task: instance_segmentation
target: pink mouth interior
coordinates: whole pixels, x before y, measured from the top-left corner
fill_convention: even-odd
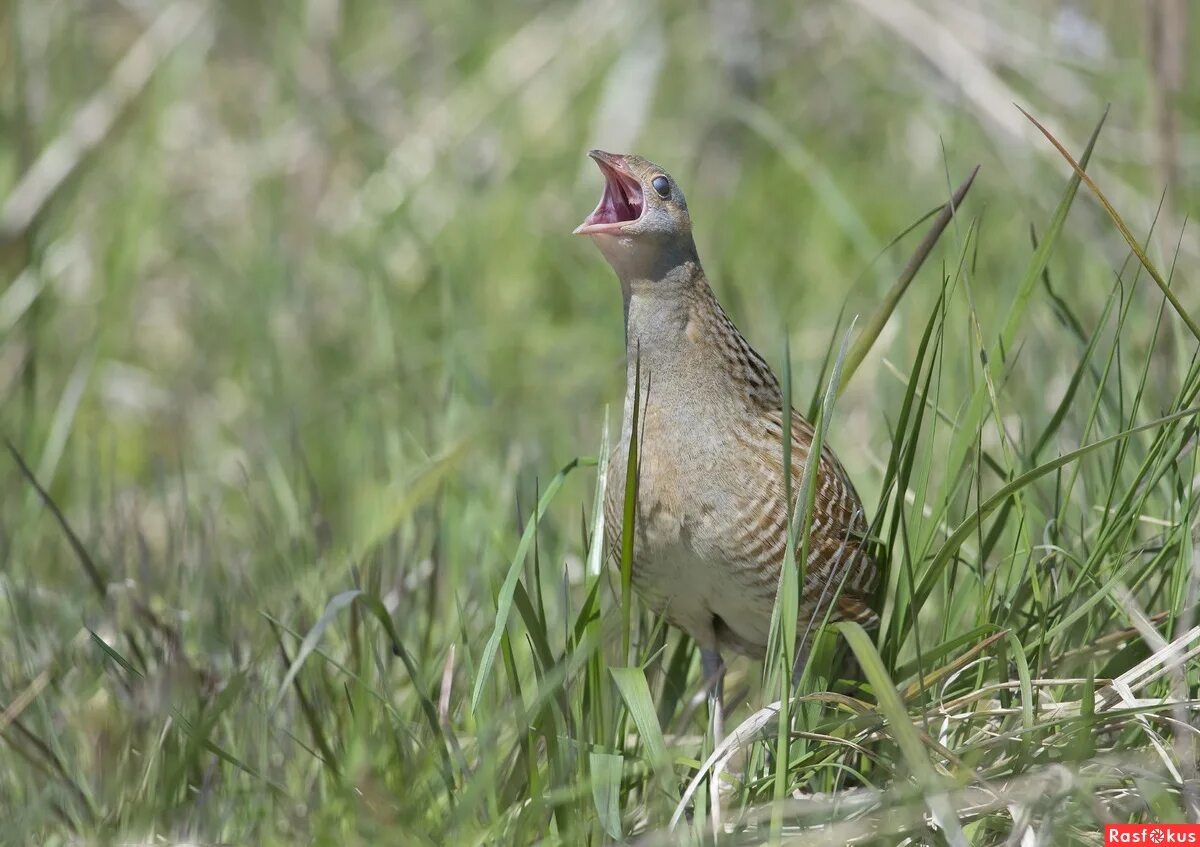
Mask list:
[[[584,227],[596,224],[614,224],[636,220],[640,217],[643,207],[643,198],[640,184],[632,178],[620,172],[603,162],[598,162],[605,179],[605,188],[599,204],[584,222]]]

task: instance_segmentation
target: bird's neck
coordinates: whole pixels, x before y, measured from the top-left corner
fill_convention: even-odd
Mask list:
[[[686,416],[700,409],[713,409],[729,398],[765,408],[778,408],[781,398],[778,382],[765,361],[751,348],[717,302],[689,236],[687,243],[672,251],[660,251],[654,261],[644,260],[619,262],[607,257],[620,278],[624,302],[627,360],[624,437],[628,437],[635,390],[640,387],[642,413],[669,409]]]
[[[653,269],[653,274],[619,274],[623,296],[629,383],[633,383],[639,363],[644,378],[655,370],[674,370],[678,360],[686,355],[691,342],[688,336],[688,326],[698,305],[713,296],[693,246],[690,251],[680,253],[677,260]]]
[[[701,355],[697,345],[706,342],[706,333],[699,331],[708,321],[708,312],[718,308],[693,244],[688,237],[687,243],[670,250],[656,250],[652,256],[641,257],[625,255],[619,261],[610,260],[620,279],[624,303],[627,367],[624,429],[628,430],[636,389],[640,386],[642,415],[668,409],[681,410],[690,407],[689,399],[700,397],[702,384],[711,377],[704,372],[708,357]]]

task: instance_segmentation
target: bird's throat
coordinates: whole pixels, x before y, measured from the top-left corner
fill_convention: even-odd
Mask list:
[[[679,261],[653,278],[635,275],[621,278],[624,308],[627,360],[626,418],[630,415],[634,386],[641,384],[642,407],[657,406],[674,392],[690,390],[697,374],[697,367],[704,359],[697,354],[696,318],[698,309],[711,300],[711,291],[693,247],[691,256]]]
[[[698,260],[692,259],[675,265],[657,278],[635,277],[621,277],[624,311],[627,353],[631,361],[640,356],[644,363],[654,364],[656,359],[682,353],[687,341],[687,326],[701,288],[708,287]]]

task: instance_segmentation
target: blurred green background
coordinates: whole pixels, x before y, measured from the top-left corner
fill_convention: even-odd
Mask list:
[[[280,679],[267,614],[304,633],[333,593],[373,580],[435,689],[448,643],[479,645],[490,629],[494,594],[537,493],[572,456],[596,454],[605,416],[618,420],[624,378],[620,291],[598,252],[569,233],[596,202],[602,183],[585,150],[635,151],[664,165],[686,190],[701,254],[718,295],[747,337],[777,367],[788,339],[798,399],[817,391],[821,357],[854,315],[869,316],[906,261],[915,238],[884,248],[981,163],[968,205],[981,227],[969,257],[969,293],[989,347],[1032,252],[1030,225],[1044,227],[1071,171],[1013,103],[1039,117],[1076,155],[1108,105],[1111,111],[1089,170],[1140,239],[1159,215],[1148,253],[1165,269],[1178,251],[1181,299],[1200,308],[1191,283],[1200,243],[1182,221],[1196,212],[1200,106],[1192,48],[1199,17],[1189,2],[891,0],[679,3],[313,0],[266,3],[133,0],[5,0],[0,6],[0,427],[90,551],[111,595],[101,603],[57,523],[7,455],[0,463],[0,707],[18,702],[44,673],[47,687],[0,725],[9,744],[0,804],[14,839],[41,832],[56,813],[78,832],[164,828],[209,833],[257,802],[234,792],[182,812],[210,777],[184,778],[176,801],[148,800],[142,767],[124,757],[131,738],[156,739],[165,714],[206,687],[205,679],[115,690],[84,626],[111,643],[144,603],[182,635],[163,655],[199,657],[219,679],[253,660],[275,664],[249,701],[269,702]],[[873,511],[904,382],[924,325],[966,234],[961,219],[946,234],[839,404],[831,441]],[[1045,424],[1069,379],[1077,348],[1041,291],[1026,316],[1007,393],[1012,437]],[[1049,265],[1057,290],[1085,321],[1098,318],[1127,249],[1110,221],[1084,191]],[[581,580],[580,513],[590,514],[592,475],[576,474],[553,504],[542,569]],[[268,730],[238,754],[266,769],[292,756],[282,719],[263,717]],[[1144,403],[1157,414],[1175,395],[1177,326],[1167,321],[1164,357]],[[1131,356],[1144,355],[1154,328],[1158,293],[1145,278],[1130,290],[1146,304],[1124,338]],[[275,809],[279,831],[318,832],[307,812]],[[947,322],[947,348],[972,349],[972,329],[962,316]],[[946,361],[948,386],[968,384],[973,354]],[[54,751],[44,758],[24,730]]]

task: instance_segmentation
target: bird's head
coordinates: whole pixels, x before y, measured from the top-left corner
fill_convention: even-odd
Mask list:
[[[657,165],[639,156],[591,150],[588,155],[597,163],[605,180],[604,190],[596,208],[574,232],[591,237],[620,277],[653,275],[657,269],[666,270],[683,259],[694,257],[691,222],[684,196],[673,178]]]

